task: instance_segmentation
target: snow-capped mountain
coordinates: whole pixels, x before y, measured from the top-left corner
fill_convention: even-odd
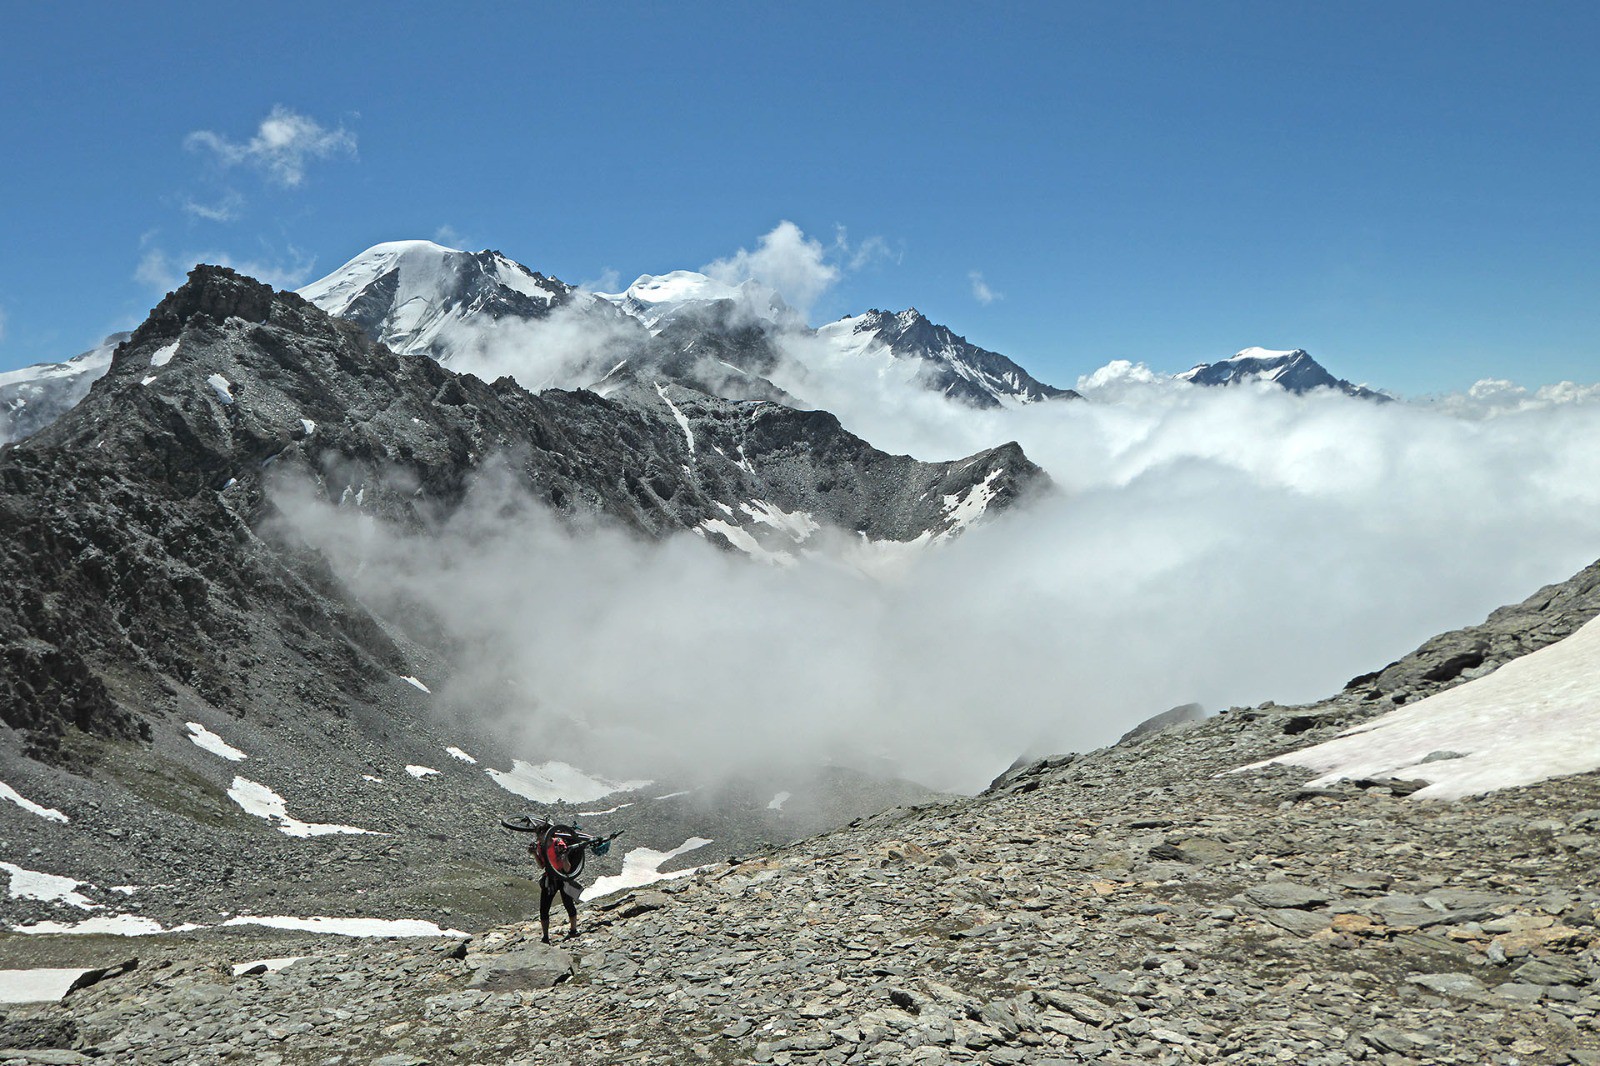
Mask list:
[[[1005,402],[1030,403],[1043,400],[1079,398],[1076,392],[1041,383],[1009,358],[976,346],[943,325],[933,323],[914,308],[895,313],[875,309],[822,326],[816,333],[846,354],[869,357],[886,353],[898,359],[917,360],[924,364],[923,381],[942,394],[978,407],[996,407]]]
[[[1335,389],[1353,397],[1385,401],[1390,398],[1379,392],[1334,376],[1319,364],[1303,349],[1283,351],[1249,346],[1227,360],[1199,365],[1179,375],[1180,379],[1207,386],[1228,385],[1257,381],[1275,384],[1290,392],[1301,394],[1322,388]]]
[[[297,292],[327,312],[360,326],[372,338],[403,354],[424,354],[448,363],[469,321],[481,323],[507,318],[542,319],[574,297],[574,287],[531,270],[495,251],[469,252],[447,248],[424,239],[380,243]]]
[[[642,275],[622,293],[596,293],[598,297],[640,321],[654,334],[684,313],[702,314],[708,305],[727,304],[720,314],[743,324],[761,323],[780,328],[804,329],[805,324],[801,316],[789,306],[776,291],[752,279],[734,286],[694,271],[678,270],[662,275]]]
[[[99,346],[63,362],[37,364],[0,374],[0,443],[24,438],[47,426],[86,395],[94,381],[103,375],[109,367],[114,349],[130,336],[126,332],[108,336]]]

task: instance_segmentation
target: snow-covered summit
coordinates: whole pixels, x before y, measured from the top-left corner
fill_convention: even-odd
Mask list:
[[[1259,382],[1274,384],[1298,395],[1322,388],[1331,388],[1357,398],[1387,400],[1383,394],[1334,376],[1314,360],[1305,349],[1278,350],[1248,346],[1226,360],[1197,365],[1190,370],[1178,375],[1179,379],[1202,385],[1212,386]]]
[[[1028,403],[1055,398],[1076,398],[1076,393],[1041,383],[1008,357],[977,347],[943,325],[933,323],[914,307],[896,313],[874,309],[858,316],[848,316],[819,328],[818,335],[846,355],[858,357],[888,356],[919,361],[924,365],[924,379],[942,394],[981,407],[994,407],[1006,403]]]
[[[492,321],[508,315],[540,319],[573,296],[573,288],[558,280],[539,274],[495,251],[470,252],[448,248],[427,240],[405,240],[376,244],[326,276],[298,290],[300,295],[331,314],[352,321],[399,353],[430,355],[445,362],[458,341],[458,329],[468,317],[479,316]]]
[[[35,364],[0,374],[0,443],[23,438],[43,428],[73,406],[87,394],[92,384],[109,370],[113,351],[129,337],[129,333],[118,333],[107,337],[100,345],[63,362]]]
[[[661,275],[643,274],[621,293],[597,293],[598,298],[610,302],[626,313],[640,320],[653,333],[658,333],[672,320],[681,314],[724,302],[731,304],[737,315],[759,323],[766,323],[783,328],[804,329],[805,323],[775,290],[752,279],[733,285],[694,271],[677,270]]]

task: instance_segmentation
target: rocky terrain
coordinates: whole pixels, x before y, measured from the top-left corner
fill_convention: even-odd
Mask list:
[[[63,362],[36,364],[0,374],[0,444],[26,437],[47,426],[80,401],[88,392],[91,386],[109,367],[112,353],[118,345],[127,339],[128,334],[113,334],[98,346]]]
[[[1600,1063],[1600,886],[1600,773],[1579,774],[1447,803],[1409,799],[1422,782],[1388,777],[1307,789],[1304,770],[1240,767],[1315,743],[1412,699],[1464,683],[1519,647],[1547,646],[1597,615],[1596,566],[1466,630],[1447,635],[1319,705],[1234,709],[1199,723],[1184,714],[1111,748],[1014,767],[978,798],[896,808],[809,840],[726,858],[690,877],[591,900],[578,939],[545,947],[526,920],[468,936],[384,942],[204,933],[112,944],[46,938],[3,946],[16,965],[141,963],[69,994],[62,1004],[12,1007],[0,1027],[0,1041],[43,1050],[0,1052],[0,1061],[369,1064],[592,1062],[942,1063]],[[263,957],[304,956],[272,972],[233,972]],[[1485,650],[1478,665],[1446,669],[1464,646]]]

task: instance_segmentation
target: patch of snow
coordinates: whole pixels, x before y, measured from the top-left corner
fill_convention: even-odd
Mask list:
[[[407,765],[405,768],[407,773],[413,777],[420,780],[430,776],[440,774],[439,770],[430,767],[419,765]]]
[[[11,802],[25,810],[42,818],[64,824],[70,821],[69,817],[61,811],[51,808],[47,808],[24,797],[13,788],[4,782],[0,782],[0,799]]]
[[[365,774],[360,776],[362,776],[362,780],[375,783],[382,783],[383,779],[380,777]]]
[[[1600,619],[1594,619],[1563,640],[1506,663],[1492,673],[1382,715],[1330,741],[1243,768],[1247,770],[1274,763],[1309,767],[1322,775],[1310,784],[1315,787],[1342,779],[1389,775],[1432,782],[1411,796],[1418,799],[1452,799],[1600,769]],[[1430,753],[1443,750],[1464,753],[1462,758],[1422,762]]]
[[[401,680],[413,686],[423,692],[431,694],[431,689],[420,680],[412,675],[402,676]],[[359,507],[360,502],[359,497],[357,501]]]
[[[633,805],[631,801],[604,810],[592,811],[578,812],[578,817],[596,817],[610,814]]]
[[[685,435],[689,452],[693,456],[696,451],[695,439],[688,419],[668,397],[664,386],[658,382],[655,386],[655,390],[669,409]]]
[[[147,375],[142,378],[140,382],[141,386],[146,386],[155,381],[156,379],[156,375]]]
[[[379,835],[370,830],[345,825],[308,823],[287,815],[285,799],[265,785],[236,776],[226,795],[249,814],[276,823],[275,827],[287,835],[302,838],[336,834]]]
[[[648,786],[651,782],[647,780],[616,782],[588,774],[564,762],[550,761],[536,766],[521,760],[513,760],[513,767],[509,772],[489,768],[485,772],[505,790],[540,803],[586,803],[617,792],[631,791]]]
[[[232,384],[220,374],[213,373],[207,379],[207,383],[215,392],[219,401],[225,405],[230,405],[234,403],[234,398],[231,392]]]
[[[768,810],[782,811],[784,805],[792,796],[791,792],[782,791],[777,793],[767,805]]]
[[[28,870],[8,862],[0,862],[0,868],[9,874],[8,895],[14,899],[29,899],[64,904],[82,909],[103,909],[99,905],[77,892],[77,888],[85,883],[72,878]]]
[[[0,1002],[13,1004],[57,1002],[63,998],[74,981],[89,970],[78,968],[41,968],[35,969],[0,970]]]
[[[301,422],[305,434],[309,436],[315,433],[317,426],[316,422],[302,417]]]
[[[708,533],[717,533],[726,538],[733,547],[758,560],[780,566],[792,566],[795,562],[794,558],[786,553],[772,551],[763,546],[747,529],[720,519],[705,519],[693,530],[702,536]]]
[[[693,790],[690,789],[686,790],[681,790],[655,797],[653,798],[658,801],[670,799],[690,794]]]
[[[768,526],[788,536],[797,544],[802,543],[821,527],[811,513],[800,511],[790,513],[767,501],[754,500],[740,505],[740,509],[758,523]]]
[[[175,341],[161,348],[152,354],[149,363],[150,367],[161,367],[167,365],[177,353],[181,342],[181,337],[179,341]]]
[[[664,852],[646,848],[631,849],[624,857],[621,872],[615,876],[598,878],[585,895],[591,897],[599,897],[624,889],[640,887],[662,880],[676,879],[695,873],[701,866],[663,874],[658,868],[673,858],[712,843],[709,839],[692,837],[674,850]]]
[[[276,972],[310,956],[291,956],[287,957],[266,958],[237,963],[232,965],[232,975],[240,976],[258,966],[264,966],[267,972]]]
[[[238,916],[221,923],[225,928],[251,925],[354,937],[447,937],[466,938],[471,934],[453,929],[445,929],[432,922],[419,919],[386,919],[351,917]]]
[[[72,923],[45,921],[24,925],[13,925],[9,927],[11,931],[32,935],[39,934],[142,936],[193,931],[204,927],[188,923],[166,929],[156,919],[124,913],[110,916],[99,916]]]
[[[993,483],[1004,471],[998,468],[990,472],[983,481],[973,486],[963,494],[943,495],[943,504],[946,516],[950,523],[943,536],[948,536],[970,525],[983,515],[998,492]]]
[[[452,757],[470,764],[475,764],[479,761],[472,756],[458,747],[451,746],[444,749]]]
[[[241,761],[247,758],[246,753],[230,745],[220,737],[199,723],[190,722],[185,724],[190,732],[190,739],[196,746],[230,761]]]

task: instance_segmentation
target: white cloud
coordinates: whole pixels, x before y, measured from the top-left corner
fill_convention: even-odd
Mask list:
[[[183,204],[183,210],[190,215],[209,221],[218,222],[234,221],[238,219],[245,200],[238,193],[230,191],[220,200],[212,204],[201,203],[191,198],[186,198]]]
[[[355,156],[357,142],[354,134],[342,127],[328,129],[314,119],[277,104],[247,142],[239,143],[211,130],[193,131],[185,140],[186,147],[211,154],[222,167],[230,167],[243,164],[260,170],[271,182],[293,189],[303,183],[308,162],[342,155]]]
[[[468,238],[451,225],[446,224],[440,226],[435,232],[433,239],[435,243],[448,247],[458,249],[466,249],[469,243]]]
[[[280,289],[295,289],[310,279],[316,260],[291,246],[282,257],[267,259],[240,259],[221,251],[186,252],[173,255],[158,247],[147,247],[133,273],[134,280],[158,292],[168,292],[182,284],[189,270],[196,264],[203,263],[224,266]]]
[[[733,286],[753,279],[778,291],[785,301],[805,315],[821,295],[840,279],[841,269],[828,261],[828,250],[819,241],[807,237],[795,223],[785,220],[761,238],[755,251],[741,249],[732,256],[702,266],[702,273]]]
[[[973,297],[985,306],[1003,298],[1003,294],[996,291],[986,283],[981,272],[975,270],[968,273]]]
[[[597,293],[616,293],[622,291],[622,280],[620,274],[615,268],[605,267],[601,271],[598,277],[581,282],[579,287],[585,291]]]

